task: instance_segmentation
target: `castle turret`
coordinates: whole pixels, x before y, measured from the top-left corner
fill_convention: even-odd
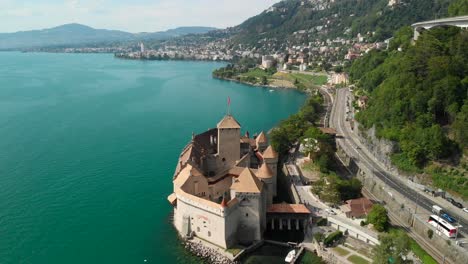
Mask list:
[[[273,196],[274,198],[277,194],[277,169],[278,155],[275,151],[271,146],[268,146],[264,152],[262,154],[264,161],[264,162],[270,169],[273,174],[272,180],[273,182]]]
[[[272,203],[273,199],[274,179],[273,177],[274,175],[270,168],[267,166],[265,162],[264,162],[257,171],[256,176],[263,181],[266,185],[266,189],[267,207],[269,207]]]
[[[263,151],[267,148],[268,144],[267,138],[263,131],[256,137],[256,144],[257,148],[259,151]]]
[[[237,178],[233,179],[233,183],[231,186],[231,197],[235,197],[239,202],[239,213],[237,235],[239,242],[244,243],[252,243],[253,241],[260,240],[266,225],[266,208],[265,193],[263,190],[264,185],[255,175],[250,168],[245,168]]]
[[[229,168],[235,165],[236,161],[240,159],[240,131],[241,125],[230,115],[226,115],[217,125],[218,133],[217,144],[218,156],[221,160],[224,165],[224,168]]]

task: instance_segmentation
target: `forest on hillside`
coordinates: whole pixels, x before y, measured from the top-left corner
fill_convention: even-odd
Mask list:
[[[331,1],[323,0],[311,1],[285,0],[274,5],[274,11],[265,11],[258,15],[249,19],[240,25],[234,28],[236,33],[233,37],[234,42],[243,44],[260,45],[262,39],[268,38],[275,39],[280,43],[297,37],[293,33],[302,30],[312,30],[311,34],[304,36],[301,42],[306,43],[317,39],[324,40],[339,37],[350,37],[355,36],[359,33],[375,32],[369,41],[381,41],[391,37],[394,32],[401,27],[420,21],[437,18],[446,17],[450,0],[436,0],[432,1],[420,0],[404,1],[400,4],[393,7],[388,7],[388,0],[343,0]],[[325,27],[320,30],[315,30],[316,27]]]
[[[412,31],[408,26],[398,31],[393,40],[388,51],[373,51],[355,62],[350,69],[350,78],[370,96],[369,106],[358,114],[356,118],[365,128],[376,127],[378,136],[397,142],[398,149],[391,160],[401,169],[409,172],[430,174],[434,183],[440,187],[452,189],[467,197],[468,193],[466,173],[466,156],[468,145],[468,31],[455,27],[439,27],[425,31],[412,46]],[[454,166],[448,171],[444,170],[444,166],[437,166],[444,163]]]

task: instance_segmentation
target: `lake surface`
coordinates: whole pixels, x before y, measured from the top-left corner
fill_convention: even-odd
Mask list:
[[[146,263],[185,263],[199,262],[182,249],[170,221],[171,208],[165,197],[172,192],[172,177],[180,151],[191,138],[192,132],[199,133],[216,125],[226,112],[226,98],[230,96],[232,113],[246,130],[252,134],[261,130],[268,130],[280,121],[298,110],[305,100],[305,96],[295,91],[256,88],[210,78],[212,70],[224,64],[213,62],[147,62],[115,59],[112,55],[84,54],[0,53],[0,263],[42,263],[47,264],[80,263]]]

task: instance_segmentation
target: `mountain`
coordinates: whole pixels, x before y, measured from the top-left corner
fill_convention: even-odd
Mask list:
[[[274,5],[260,14],[231,29],[233,33],[233,40],[235,44],[247,44],[259,46],[263,42],[277,43],[294,42],[306,43],[310,41],[332,39],[338,37],[348,37],[355,36],[359,33],[364,34],[371,32],[373,41],[381,41],[392,36],[392,33],[401,27],[416,22],[446,16],[450,0],[403,0],[390,4],[389,0],[285,0]]]
[[[0,49],[17,49],[32,48],[50,46],[77,45],[84,44],[107,43],[118,41],[157,39],[161,40],[188,34],[196,34],[205,33],[216,28],[204,27],[182,27],[165,31],[149,33],[137,33],[135,34],[127,32],[115,30],[97,29],[87,26],[79,24],[68,24],[56,27],[40,30],[24,31],[12,33],[0,33]]]
[[[179,27],[174,29],[170,29],[166,31],[149,33],[145,32],[135,34],[136,39],[141,39],[150,40],[148,39],[157,40],[167,39],[169,38],[182,36],[192,34],[203,34],[213,30],[216,30],[216,28],[208,27]]]

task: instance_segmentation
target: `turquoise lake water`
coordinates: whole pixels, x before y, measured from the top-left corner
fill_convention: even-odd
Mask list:
[[[232,113],[246,130],[252,134],[256,131],[267,130],[299,109],[305,99],[304,95],[294,91],[278,90],[271,92],[267,89],[251,87],[210,78],[212,70],[224,64],[213,62],[147,62],[115,59],[112,55],[84,54],[0,53],[0,263],[38,263],[42,264],[85,263],[146,263],[185,263],[199,262],[182,249],[170,221],[171,208],[165,198],[172,192],[172,176],[180,151],[190,139],[192,132],[198,133],[215,126],[226,112],[226,98],[230,96]]]

